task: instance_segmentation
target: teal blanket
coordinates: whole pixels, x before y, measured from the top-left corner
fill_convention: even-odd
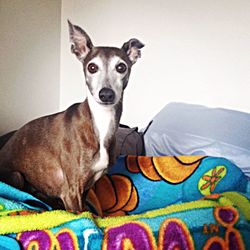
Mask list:
[[[47,205],[28,194],[15,189],[3,183],[0,183],[0,250],[37,249],[41,250],[52,249],[106,249],[110,250],[131,249],[211,249],[250,249],[250,182],[237,166],[223,158],[205,157],[148,157],[140,158],[132,156],[119,158],[116,164],[108,174],[98,181],[88,194],[88,203],[93,212],[75,213],[58,210],[53,210]],[[107,217],[101,217],[93,214],[100,214]],[[101,185],[103,191],[101,195]]]

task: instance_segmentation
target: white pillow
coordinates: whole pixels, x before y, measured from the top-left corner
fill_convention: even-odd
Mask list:
[[[152,123],[144,135],[145,147],[146,155],[150,156],[173,155],[204,155],[224,157],[230,160],[240,167],[245,174],[250,177],[250,114],[242,112],[218,108],[209,108],[204,106],[181,103],[170,103],[163,108],[153,119]]]

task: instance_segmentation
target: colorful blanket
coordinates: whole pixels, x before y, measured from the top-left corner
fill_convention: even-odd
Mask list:
[[[172,204],[177,204],[200,199],[205,196],[215,193],[220,193],[230,191],[246,192],[248,184],[248,179],[238,167],[231,162],[223,158],[198,156],[167,156],[163,157],[127,156],[119,158],[115,165],[111,168],[108,174],[101,178],[89,192],[87,198],[90,207],[92,211],[99,215],[111,216],[137,214],[151,210],[165,207]]]
[[[89,192],[87,196],[89,206],[93,213],[86,212],[78,214],[53,209],[30,195],[15,189],[3,183],[0,183],[0,249],[30,249],[66,249],[116,249],[239,249],[250,249],[250,183],[237,166],[222,158],[204,157],[140,157],[128,156],[119,158],[117,163]],[[104,218],[93,215],[95,213],[106,215],[113,215]]]

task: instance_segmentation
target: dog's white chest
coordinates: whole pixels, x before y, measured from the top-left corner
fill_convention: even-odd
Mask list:
[[[113,110],[107,109],[105,106],[104,108],[100,107],[96,107],[94,111],[93,112],[94,116],[95,126],[98,132],[99,138],[100,149],[99,150],[99,156],[97,160],[92,167],[93,172],[99,172],[105,170],[108,166],[109,160],[109,156],[108,151],[105,144],[108,141],[112,131],[114,131],[114,117]]]

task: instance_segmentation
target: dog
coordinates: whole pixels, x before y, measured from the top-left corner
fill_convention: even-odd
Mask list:
[[[123,94],[128,82],[132,66],[141,55],[140,50],[145,45],[137,39],[131,39],[120,48],[112,47],[95,47],[86,32],[80,27],[68,21],[71,46],[71,50],[82,64],[86,83],[86,99],[81,103],[74,104],[62,112],[42,117],[34,120],[21,127],[7,142],[0,150],[0,180],[22,190],[26,191],[51,204],[56,204],[59,199],[64,209],[74,211],[84,211],[84,192],[93,185],[115,161],[115,134],[117,130],[122,112]]]

